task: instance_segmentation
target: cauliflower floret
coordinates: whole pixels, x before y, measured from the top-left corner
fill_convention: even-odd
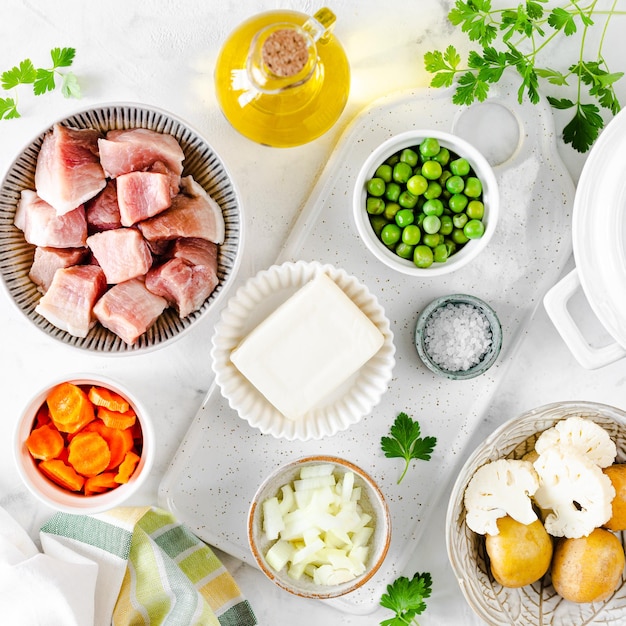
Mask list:
[[[537,505],[544,511],[549,511],[544,520],[545,527],[549,534],[560,537],[577,538],[587,535],[610,519],[612,512],[612,501],[615,496],[615,490],[608,476],[604,474],[599,466],[584,455],[571,450],[567,450],[561,446],[554,446],[545,449],[534,463],[534,467],[539,477],[539,486],[534,495]]]
[[[538,519],[531,502],[531,497],[539,486],[538,476],[531,463],[523,460],[501,459],[482,465],[473,475],[465,491],[464,500],[466,511],[466,523],[475,533],[498,535],[497,519],[508,515],[522,524],[530,524]]]
[[[573,450],[585,456],[602,468],[612,465],[616,457],[616,446],[605,429],[591,420],[575,416],[557,422],[553,427],[543,432],[536,441],[535,447],[536,453],[541,454],[549,448],[556,446],[562,446],[568,450]]]

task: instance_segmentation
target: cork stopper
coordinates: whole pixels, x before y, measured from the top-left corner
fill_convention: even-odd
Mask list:
[[[262,57],[264,63],[271,73],[278,77],[288,77],[297,75],[305,66],[308,60],[309,56],[307,41],[305,37],[294,29],[287,28],[277,30],[267,37],[262,47]]]

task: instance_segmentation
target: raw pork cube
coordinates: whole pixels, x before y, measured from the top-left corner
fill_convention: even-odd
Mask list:
[[[110,180],[102,191],[97,196],[90,200],[85,205],[85,209],[89,234],[122,227],[120,212],[118,204],[116,184],[115,180]]]
[[[181,185],[182,193],[175,196],[169,209],[156,216],[140,222],[138,226],[148,241],[177,239],[178,238],[201,238],[219,244],[223,243],[225,235],[225,225],[221,208],[191,176],[182,178]]]
[[[99,160],[98,145],[99,131],[92,129],[75,129],[55,124],[52,131],[45,135],[37,160],[35,175],[35,185],[38,195],[52,206],[59,215],[72,211],[102,190],[106,184],[105,174]]]
[[[109,284],[117,284],[136,277],[145,275],[152,265],[152,257],[149,247],[139,232],[133,228],[122,228],[97,233],[87,238],[87,244],[92,251],[94,257],[103,270]]]
[[[151,291],[166,298],[169,304],[175,307],[182,318],[199,309],[208,296],[213,292],[218,283],[217,270],[217,245],[209,241],[197,239],[179,240],[175,243],[173,250],[174,257],[163,264],[150,270],[146,276],[146,287]]]
[[[121,218],[122,226],[131,226],[138,222],[156,215],[170,206],[171,200],[169,178],[165,174],[150,172],[133,172],[121,175],[117,179],[117,196]]]
[[[99,139],[100,161],[107,175],[112,178],[134,171],[142,171],[165,167],[170,172],[180,179],[183,169],[182,164],[185,156],[179,143],[172,135],[159,133],[148,129],[139,128],[124,130],[113,130],[108,132],[105,139]],[[156,166],[157,162],[161,165]]]
[[[94,313],[101,324],[122,338],[127,344],[132,345],[158,318],[167,306],[167,301],[163,298],[150,292],[141,279],[132,279],[111,287],[100,299],[94,307]]]
[[[93,313],[93,306],[105,291],[107,286],[105,276],[101,268],[94,265],[79,265],[70,267],[57,269],[50,286],[34,310],[55,326],[77,337],[85,337],[90,329],[96,322]]]
[[[85,247],[87,238],[87,224],[84,207],[80,206],[69,212],[59,216],[54,208],[42,199],[32,190],[22,190],[15,215],[14,223],[17,228],[23,231],[25,240],[33,245],[45,247],[68,248]]]
[[[88,253],[88,248],[69,248],[65,249],[46,247],[36,247],[34,255],[34,260],[29,273],[29,277],[38,287],[39,291],[45,293],[51,284],[56,270],[60,268],[65,268],[81,264],[84,260]]]

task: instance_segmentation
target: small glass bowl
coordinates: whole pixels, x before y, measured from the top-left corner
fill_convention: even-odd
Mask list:
[[[496,360],[500,352],[502,341],[502,329],[498,318],[494,310],[484,301],[474,296],[463,294],[454,294],[440,297],[431,302],[420,314],[416,323],[415,336],[415,342],[418,353],[422,361],[432,372],[453,380],[464,380],[473,378],[487,371]],[[489,323],[492,336],[491,345],[480,361],[468,369],[464,370],[448,370],[442,367],[431,358],[427,351],[425,341],[425,329],[430,318],[434,312],[448,304],[468,304],[480,311],[485,317]]]

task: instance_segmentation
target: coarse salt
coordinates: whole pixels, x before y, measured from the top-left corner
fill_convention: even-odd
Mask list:
[[[473,305],[462,303],[449,303],[437,309],[429,316],[424,329],[424,346],[431,359],[440,367],[451,372],[467,370],[479,363],[491,347],[492,341],[492,334],[489,322],[485,315]]]

